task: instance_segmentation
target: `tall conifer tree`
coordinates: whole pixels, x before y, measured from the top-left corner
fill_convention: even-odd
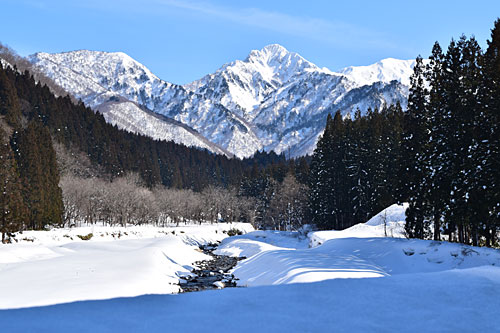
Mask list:
[[[29,227],[33,229],[42,229],[47,225],[60,225],[62,221],[63,206],[61,189],[59,187],[59,173],[57,167],[56,157],[49,132],[44,126],[35,120],[30,122],[27,128],[15,132],[12,139],[12,144],[14,148],[24,189],[24,198],[30,213],[30,221]]]
[[[16,232],[22,230],[27,217],[27,210],[22,195],[22,187],[17,170],[16,162],[9,144],[6,139],[6,133],[0,129],[0,215],[0,230],[2,243],[6,242],[10,233]]]

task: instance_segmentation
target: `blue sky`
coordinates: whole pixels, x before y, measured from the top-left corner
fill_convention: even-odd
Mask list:
[[[500,0],[454,1],[439,0],[401,1],[357,1],[311,0],[307,1],[263,0],[242,1],[202,0],[185,1],[179,0],[45,0],[0,0],[0,42],[8,45],[24,56],[38,51],[57,52],[84,49],[110,51],[123,51],[145,65],[162,79],[175,83],[188,83],[214,71],[226,62],[245,58],[251,49],[259,49],[270,43],[278,43],[299,54],[319,66],[335,70],[351,65],[367,65],[388,57],[404,59],[414,58],[419,54],[427,57],[436,39],[445,48],[452,37],[458,38],[462,33],[475,36],[484,48],[495,19],[500,15]]]

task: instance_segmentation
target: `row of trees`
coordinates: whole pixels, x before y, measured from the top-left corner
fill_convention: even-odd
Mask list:
[[[343,229],[358,223],[365,222],[372,216],[396,201],[397,174],[401,144],[402,125],[404,113],[399,105],[395,105],[379,110],[368,110],[366,115],[362,117],[359,109],[355,114],[354,119],[342,117],[340,111],[335,114],[333,118],[328,116],[325,131],[318,143],[311,162],[311,184],[310,205],[312,222],[322,229]]]
[[[449,240],[478,245],[482,240],[487,247],[496,243],[500,226],[500,118],[500,21],[496,20],[487,49],[484,53],[475,39],[462,36],[458,41],[452,40],[445,54],[437,42],[428,61],[418,57],[412,78],[407,112],[402,112],[399,105],[368,111],[366,116],[361,116],[359,110],[353,119],[343,118],[339,112],[333,117],[328,117],[324,135],[319,141],[311,162],[311,189],[310,202],[313,222],[323,229],[342,229],[365,220],[393,202],[409,202],[406,224],[406,231],[409,237],[440,239],[444,233]]]
[[[162,226],[190,222],[222,222],[245,221],[257,226],[264,226],[256,220],[259,204],[258,198],[240,196],[235,188],[227,189],[210,185],[200,192],[183,189],[170,189],[160,186],[151,189],[147,188],[137,174],[129,174],[111,181],[95,178],[82,178],[71,175],[62,176],[60,184],[63,192],[64,208],[63,226],[76,226],[83,223],[88,224],[100,223],[104,224],[125,226],[129,225],[150,224]],[[266,212],[266,227],[284,230],[290,230],[297,227],[302,222],[299,218],[305,210],[306,196],[303,185],[299,186],[292,175],[288,175],[281,185],[275,184],[275,193]]]
[[[1,188],[0,197],[0,232],[2,236],[2,242],[6,241],[10,233],[26,228],[41,229],[48,224],[61,224],[63,207],[61,190],[58,185],[59,181],[59,173],[56,162],[56,156],[49,131],[41,123],[37,118],[29,120],[24,118],[22,113],[24,105],[17,93],[16,85],[8,75],[6,71],[0,70],[0,184]]]
[[[10,233],[25,229],[42,229],[47,225],[59,225],[62,221],[63,206],[61,189],[59,187],[59,173],[56,162],[56,157],[48,131],[42,126],[35,122],[29,123],[26,128],[20,128],[14,132],[10,140],[6,131],[11,129],[3,117],[0,121],[0,147],[0,232],[2,236],[2,242],[6,242]]]
[[[487,49],[484,53],[475,39],[462,36],[458,41],[452,40],[445,54],[438,43],[434,45],[428,65],[418,58],[413,77],[403,143],[402,160],[405,166],[401,179],[401,198],[406,198],[409,202],[406,230],[410,236],[422,238],[431,237],[436,240],[440,239],[442,233],[448,234],[448,239],[478,245],[482,239],[488,247],[497,241],[497,233],[500,226],[500,127],[500,21],[496,20]]]

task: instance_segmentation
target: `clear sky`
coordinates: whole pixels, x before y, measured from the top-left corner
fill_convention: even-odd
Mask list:
[[[359,1],[311,0],[307,1],[277,0],[228,1],[224,0],[18,0],[0,0],[0,42],[11,47],[23,56],[40,51],[58,52],[82,49],[109,51],[123,51],[145,65],[160,78],[173,83],[188,83],[216,70],[224,63],[245,58],[251,49],[259,49],[271,43],[278,43],[320,66],[335,70],[352,65],[367,65],[387,57],[410,59],[420,54],[425,57],[429,55],[433,44],[437,39],[445,49],[452,37],[458,38],[462,33],[468,36],[475,35],[481,45],[485,46],[495,19],[500,16],[500,0],[479,0]]]

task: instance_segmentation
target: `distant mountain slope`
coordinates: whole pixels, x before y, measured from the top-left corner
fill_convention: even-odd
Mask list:
[[[110,53],[81,50],[77,51],[51,55],[44,53],[36,53],[36,62],[34,56],[28,58],[56,82],[73,95],[82,100],[85,104],[102,113],[107,121],[127,131],[148,136],[155,139],[171,141],[191,147],[206,149],[215,153],[233,156],[227,151],[206,139],[200,134],[186,125],[148,111],[148,107],[155,108],[151,97],[168,88],[169,85],[155,76],[145,67],[123,53]]]
[[[368,107],[379,108],[386,104],[400,102],[405,108],[408,91],[408,84],[414,61],[408,60],[385,59],[371,66],[349,67],[337,73],[319,67],[279,45],[275,44],[251,52],[245,60],[238,60],[224,65],[217,71],[189,84],[181,86],[163,81],[153,74],[144,66],[122,52],[112,53],[83,50],[56,54],[38,53],[29,57],[30,61],[60,85],[95,109],[106,110],[117,126],[156,138],[177,138],[177,142],[185,140],[188,144],[206,148],[198,143],[198,138],[180,139],[178,130],[173,131],[173,127],[159,125],[159,119],[144,113],[133,114],[133,104],[110,103],[119,96],[164,116],[174,119],[192,128],[205,138],[239,157],[251,156],[256,150],[273,150],[278,153],[285,152],[293,157],[311,153],[315,147],[318,136],[322,134],[327,114],[340,109],[343,114],[349,114],[359,107],[363,113]],[[213,152],[221,153],[217,149],[210,147]]]
[[[231,157],[234,155],[221,147],[211,142],[190,127],[175,120],[150,111],[134,102],[121,98],[113,98],[97,106],[96,110],[102,114],[107,122],[131,132],[148,136],[156,140],[160,140],[171,141],[185,145],[189,147],[196,147],[206,149],[215,153]]]

